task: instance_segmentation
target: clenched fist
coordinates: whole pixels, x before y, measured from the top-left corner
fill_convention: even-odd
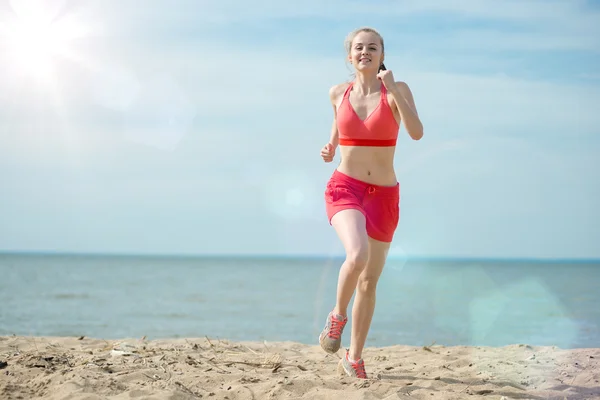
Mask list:
[[[326,163],[333,161],[333,159],[335,155],[335,149],[331,143],[327,143],[321,150],[321,156]]]
[[[384,85],[388,91],[392,91],[395,87],[395,79],[391,70],[382,70],[377,74],[377,78],[382,81]]]

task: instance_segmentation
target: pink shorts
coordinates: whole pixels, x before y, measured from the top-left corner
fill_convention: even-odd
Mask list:
[[[337,212],[347,209],[357,209],[366,217],[366,228],[368,236],[376,240],[384,242],[391,242],[399,221],[399,182],[394,186],[385,186],[373,185],[349,176],[340,172],[336,169],[327,183],[325,193],[326,212],[330,223],[332,218]]]

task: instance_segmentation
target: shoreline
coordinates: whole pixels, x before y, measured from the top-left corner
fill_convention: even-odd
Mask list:
[[[127,252],[82,252],[62,250],[6,250],[0,250],[0,256],[35,257],[103,258],[132,259],[167,259],[190,260],[307,260],[311,261],[332,260],[343,261],[346,256],[342,253],[337,254],[289,253],[235,253],[231,254],[219,253],[195,253],[191,252],[175,253]],[[457,262],[471,263],[476,262],[488,264],[516,264],[520,263],[549,264],[600,264],[600,258],[594,257],[554,257],[532,256],[513,256],[509,257],[501,255],[489,256],[446,255],[438,254],[434,255],[414,254],[397,255],[391,254],[387,257],[390,262],[397,261],[426,262],[434,263]]]
[[[600,348],[562,349],[552,346],[533,346],[518,344],[500,347],[466,346],[408,346],[400,345],[366,348],[363,353],[369,380],[358,380],[338,374],[337,363],[344,349],[333,355],[325,354],[318,345],[309,345],[293,342],[236,342],[208,337],[148,340],[141,338],[110,339],[66,337],[0,336],[0,398],[10,400],[35,398],[50,399],[118,399],[129,398],[158,399],[277,399],[290,398],[323,399],[498,399],[537,398],[600,399]]]

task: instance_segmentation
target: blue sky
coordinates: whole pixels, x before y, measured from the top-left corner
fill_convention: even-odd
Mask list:
[[[323,187],[338,162],[323,164],[318,151],[328,139],[332,113],[327,94],[330,86],[350,78],[343,48],[344,37],[353,29],[366,25],[378,28],[385,38],[387,67],[411,86],[426,131],[422,141],[411,141],[402,126],[395,164],[401,187],[401,221],[390,256],[600,258],[600,31],[599,2],[538,0],[502,1],[305,1],[301,7],[295,2],[258,1],[252,6],[238,0],[204,1],[146,1],[141,8],[137,2],[52,0],[43,2],[15,0],[0,2],[0,250],[191,254],[341,254],[342,248],[324,216]],[[33,28],[18,31],[23,21],[36,21]]]

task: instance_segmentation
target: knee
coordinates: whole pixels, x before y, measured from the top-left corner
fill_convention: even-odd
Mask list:
[[[362,294],[371,295],[375,295],[377,283],[379,278],[365,274],[360,276],[357,285],[357,291]]]
[[[368,250],[366,246],[360,246],[346,253],[346,263],[351,272],[358,274],[362,272],[366,265],[368,261]]]

